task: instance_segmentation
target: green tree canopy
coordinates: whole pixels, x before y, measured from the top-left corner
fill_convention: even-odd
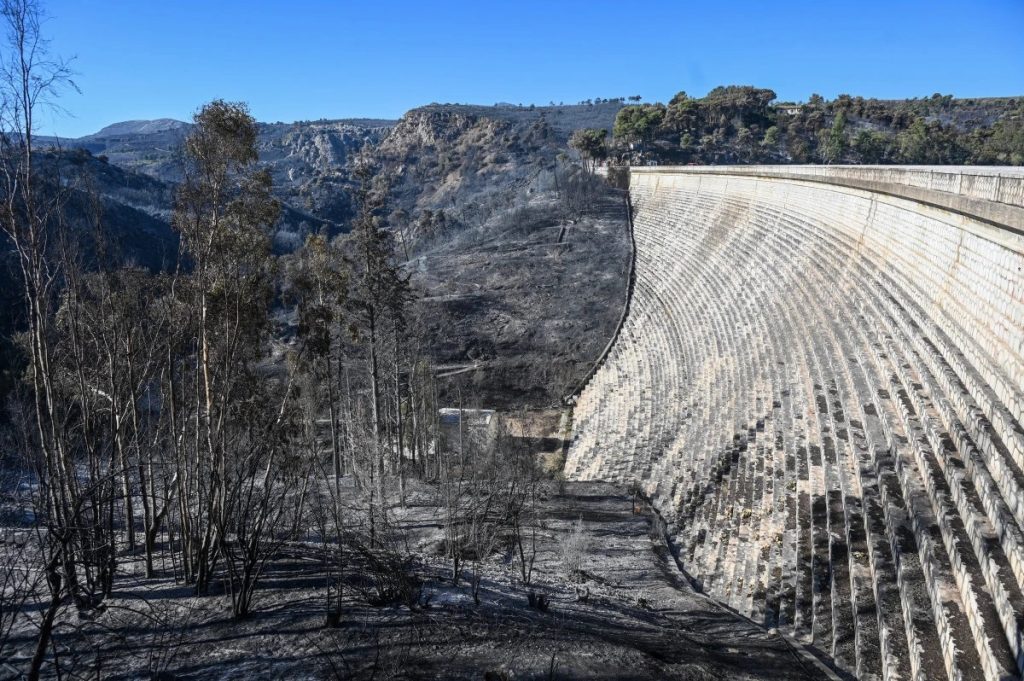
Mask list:
[[[771,102],[776,99],[776,94],[773,90],[748,86],[726,86],[713,88],[700,102],[710,121],[716,122],[719,126],[724,125],[735,119],[746,125],[757,123],[768,118],[768,108]]]
[[[614,136],[619,139],[638,142],[643,146],[652,139],[665,118],[665,106],[660,104],[625,106],[617,114],[613,130]]]
[[[699,101],[688,96],[686,92],[680,91],[670,101],[666,110],[665,125],[678,132],[690,132],[696,128],[700,119],[700,110]]]
[[[584,166],[589,172],[593,172],[597,163],[607,158],[608,154],[607,141],[608,131],[604,129],[585,128],[576,130],[571,137],[569,143],[572,148],[579,152],[584,162]]]
[[[914,164],[960,164],[966,162],[970,156],[969,151],[964,145],[954,128],[943,126],[938,121],[926,122],[922,117],[917,117],[904,132],[900,133],[897,139],[902,162]]]
[[[854,137],[851,147],[864,163],[877,164],[887,160],[893,137],[880,132],[874,132],[863,130]]]
[[[1012,116],[1005,118],[995,123],[990,134],[984,137],[978,152],[979,161],[983,163],[1020,165],[1024,165],[1024,109]]]
[[[840,161],[847,147],[846,134],[846,127],[847,119],[844,111],[841,109],[834,119],[831,129],[821,131],[823,140],[821,147],[821,153],[824,160],[829,163]]]

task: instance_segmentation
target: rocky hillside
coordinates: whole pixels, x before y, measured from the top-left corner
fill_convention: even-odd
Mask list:
[[[506,193],[513,187],[519,189],[541,169],[552,169],[558,154],[566,151],[568,137],[577,127],[611,127],[621,104],[616,101],[597,104],[546,107],[431,105],[411,111],[399,121],[368,119],[327,120],[261,124],[258,145],[261,160],[271,168],[278,197],[293,211],[286,219],[285,231],[300,233],[326,224],[336,232],[346,230],[353,213],[351,163],[362,152],[374,158],[392,181],[392,209],[404,209],[414,217],[424,209],[462,208],[479,200],[478,193]],[[142,207],[153,216],[166,218],[170,214],[174,183],[180,180],[179,148],[191,124],[171,119],[120,122],[78,139],[43,138],[43,143],[88,156],[144,178],[113,177],[101,171],[100,190],[114,199]],[[81,164],[88,161],[72,154]]]
[[[625,294],[629,244],[624,199],[600,183],[591,183],[565,160],[568,136],[577,124],[611,125],[619,104],[569,107],[498,108],[433,105],[409,112],[390,132],[374,152],[390,188],[389,204],[401,251],[421,296],[420,304],[430,355],[463,396],[473,394],[482,403],[494,407],[533,407],[554,404],[580,379],[612,333]]]
[[[567,152],[569,136],[580,127],[597,127],[611,130],[616,114],[622,105],[616,101],[598,104],[542,107],[431,105],[413,110],[406,114],[381,142],[375,152],[376,159],[390,175],[393,206],[414,213],[449,209],[468,210],[464,221],[480,223],[480,212],[494,207],[496,198],[531,188],[543,171],[554,172],[559,155]]]
[[[353,158],[365,149],[379,143],[388,133],[393,125],[391,121],[345,120],[285,124],[279,123],[261,125],[258,145],[262,161],[270,166],[279,197],[291,206],[340,229],[346,229],[352,214],[350,171]]]
[[[286,231],[298,232],[325,223],[339,231],[345,229],[351,216],[348,175],[349,161],[365,147],[379,143],[394,123],[389,120],[347,120],[260,124],[258,146],[262,161],[270,166],[279,198],[291,209],[294,215],[286,216]],[[116,166],[171,185],[180,180],[179,147],[190,128],[190,124],[169,119],[153,121],[132,121],[111,125],[94,134],[71,140],[60,140],[63,148],[83,151]],[[164,208],[169,210],[170,204],[165,202]],[[300,226],[304,219],[307,227]]]
[[[612,332],[625,292],[628,237],[623,199],[602,184],[589,182],[566,160],[568,138],[577,127],[611,127],[620,102],[546,107],[432,105],[411,111],[399,121],[350,120],[260,124],[260,159],[270,167],[284,212],[275,234],[275,250],[281,255],[299,247],[309,232],[345,233],[354,213],[352,163],[359,154],[369,156],[378,166],[388,192],[389,223],[420,299],[418,306],[426,336],[425,351],[451,381],[445,384],[490,406],[535,407],[553,404],[582,376]],[[173,261],[174,236],[170,226],[175,183],[180,179],[176,154],[190,124],[165,119],[117,123],[84,138],[60,141],[64,151],[50,155],[64,174],[101,194],[105,212],[133,260],[155,268]]]

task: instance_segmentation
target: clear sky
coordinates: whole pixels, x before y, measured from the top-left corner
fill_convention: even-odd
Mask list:
[[[889,98],[951,93],[963,97],[1024,95],[1024,0],[729,0],[615,0],[340,1],[194,0],[41,0],[51,18],[46,26],[55,53],[74,58],[82,95],[68,94],[61,103],[71,114],[42,120],[45,131],[75,137],[121,120],[167,117],[187,119],[198,106],[214,97],[247,101],[260,121],[355,117],[397,118],[409,108],[432,102],[573,103],[587,98],[641,95],[648,101],[665,101],[681,89],[698,96],[719,84],[747,84],[773,88],[782,99],[804,100],[814,91],[829,98],[841,93]]]

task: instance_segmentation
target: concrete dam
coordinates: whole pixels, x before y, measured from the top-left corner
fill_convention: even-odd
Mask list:
[[[1024,171],[1012,168],[926,167],[721,166],[631,169],[634,257],[630,303],[616,340],[576,401],[566,475],[574,479],[637,483],[665,516],[680,564],[698,588],[752,619],[830,656],[838,669],[863,679],[1019,679],[1024,664]]]

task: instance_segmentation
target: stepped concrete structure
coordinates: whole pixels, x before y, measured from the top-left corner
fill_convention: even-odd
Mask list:
[[[566,473],[572,479],[636,482],[654,499],[670,524],[680,563],[699,587],[736,610],[829,656],[838,668],[863,679],[1019,679],[1024,661],[1024,171],[1009,168],[923,167],[720,166],[633,169],[630,176],[635,258],[629,309],[615,342],[577,399]]]

